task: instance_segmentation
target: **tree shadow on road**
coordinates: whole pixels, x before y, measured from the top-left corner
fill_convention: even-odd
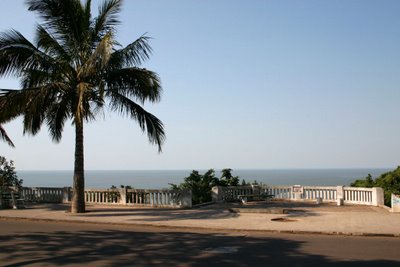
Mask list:
[[[229,266],[269,266],[273,265],[290,266],[328,266],[332,265],[351,266],[399,266],[400,261],[376,260],[369,261],[355,260],[337,261],[323,255],[316,255],[305,252],[302,248],[307,245],[305,241],[295,241],[278,237],[250,237],[245,235],[233,236],[221,233],[195,233],[175,231],[155,232],[149,231],[143,232],[126,228],[120,230],[116,227],[108,229],[95,230],[51,231],[20,232],[0,236],[0,263],[8,266],[43,265],[56,265],[63,266],[68,264],[102,266]]]

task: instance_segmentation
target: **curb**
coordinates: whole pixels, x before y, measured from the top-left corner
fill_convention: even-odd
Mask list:
[[[313,231],[291,230],[270,230],[266,229],[262,230],[252,229],[230,229],[213,227],[187,226],[175,226],[161,225],[149,223],[150,224],[132,223],[97,222],[93,221],[77,220],[47,219],[40,218],[18,217],[14,217],[0,216],[0,220],[7,221],[13,220],[22,221],[48,222],[57,223],[64,223],[87,224],[103,225],[122,226],[128,227],[130,226],[154,228],[165,229],[183,229],[188,231],[193,230],[191,231],[222,232],[237,233],[242,232],[265,233],[278,233],[287,234],[310,235],[319,235],[342,236],[348,236],[371,237],[379,237],[400,238],[400,234],[384,233],[351,232],[329,231]]]

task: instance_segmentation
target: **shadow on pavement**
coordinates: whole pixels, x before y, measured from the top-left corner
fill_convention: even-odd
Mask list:
[[[169,210],[165,211],[165,210],[152,209],[150,210],[134,210],[130,211],[118,212],[114,211],[109,213],[96,211],[97,212],[90,212],[80,215],[75,215],[81,218],[92,218],[97,217],[101,218],[108,217],[130,217],[130,220],[135,220],[135,217],[139,217],[141,221],[175,221],[193,219],[199,220],[206,219],[216,219],[233,218],[239,216],[238,214],[232,213],[228,211],[215,210],[209,209],[211,210]]]
[[[307,253],[301,249],[307,244],[303,241],[295,241],[282,238],[263,238],[243,236],[232,236],[221,234],[211,234],[180,232],[142,232],[111,229],[97,230],[52,231],[48,229],[45,231],[23,232],[24,230],[0,236],[0,255],[1,263],[8,266],[43,265],[60,265],[75,264],[79,265],[88,264],[96,266],[150,266],[154,265],[167,266],[267,266],[271,265],[290,266],[328,266],[332,265],[349,266],[399,266],[399,262],[384,260],[363,261],[355,260],[337,261],[324,256]]]

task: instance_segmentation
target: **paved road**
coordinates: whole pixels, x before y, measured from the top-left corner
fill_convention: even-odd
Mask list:
[[[107,225],[83,223],[65,223],[16,220],[0,220],[0,266],[52,266],[56,265],[69,266],[150,266],[154,265],[167,266],[267,266],[275,265],[284,266],[321,266],[332,265],[355,266],[400,266],[400,238],[331,236],[321,235],[304,235],[278,234],[254,232],[217,232],[207,231],[158,228],[152,227]]]

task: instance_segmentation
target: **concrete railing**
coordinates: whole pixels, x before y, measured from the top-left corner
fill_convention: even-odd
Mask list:
[[[304,186],[302,197],[304,199],[308,200],[312,200],[321,199],[326,202],[336,202],[337,200],[337,187],[331,186],[322,187],[318,186]]]
[[[238,199],[239,194],[240,195],[248,195],[253,194],[253,190],[254,191],[252,186],[225,186],[227,187],[219,186],[214,186],[212,189],[212,198],[214,202],[222,202],[234,200]]]
[[[126,198],[126,204],[131,205],[141,205],[164,206],[169,206],[192,207],[192,194],[191,190],[154,190],[132,189],[127,189],[125,194]]]
[[[118,189],[85,189],[85,202],[87,203],[100,204],[119,204],[121,203],[121,199],[120,194]]]
[[[129,189],[124,188],[120,189],[85,189],[85,203],[102,204],[112,204],[129,205],[133,206],[138,205],[142,206],[163,207],[192,207],[192,195],[190,190],[164,190],[142,189]],[[48,203],[67,203],[71,201],[72,195],[72,187],[66,187],[54,188],[52,187],[23,187],[19,190],[20,196],[25,202]]]
[[[68,201],[68,196],[70,188],[68,187],[59,188],[49,187],[23,187],[19,189],[20,197],[26,201],[27,202],[31,202],[54,203],[61,203],[65,201],[65,200]]]
[[[358,204],[364,204],[368,205],[373,202],[374,188],[363,188],[347,187],[343,187],[343,191],[344,195],[343,199],[345,203]],[[383,199],[383,195],[382,193],[382,197]]]
[[[266,193],[270,195],[274,195],[274,198],[279,199],[291,199],[292,197],[292,195],[291,188],[286,186],[275,186],[273,187],[262,187],[261,191]]]
[[[339,205],[343,204],[353,204],[379,206],[384,204],[384,200],[383,189],[378,187],[370,188],[349,187],[339,186],[307,186],[295,185],[293,186],[233,186],[225,187],[217,186],[212,188],[213,201],[219,202],[224,201],[230,201],[238,199],[237,195],[258,195],[261,193],[265,193],[269,195],[274,195],[275,200],[276,199],[300,201],[315,200],[326,202],[335,202]]]
[[[173,190],[163,190],[141,189],[129,189],[124,188],[120,189],[85,189],[85,199],[86,203],[105,204],[112,204],[135,205],[159,207],[192,207],[191,196],[191,190],[181,190],[183,191]]]

